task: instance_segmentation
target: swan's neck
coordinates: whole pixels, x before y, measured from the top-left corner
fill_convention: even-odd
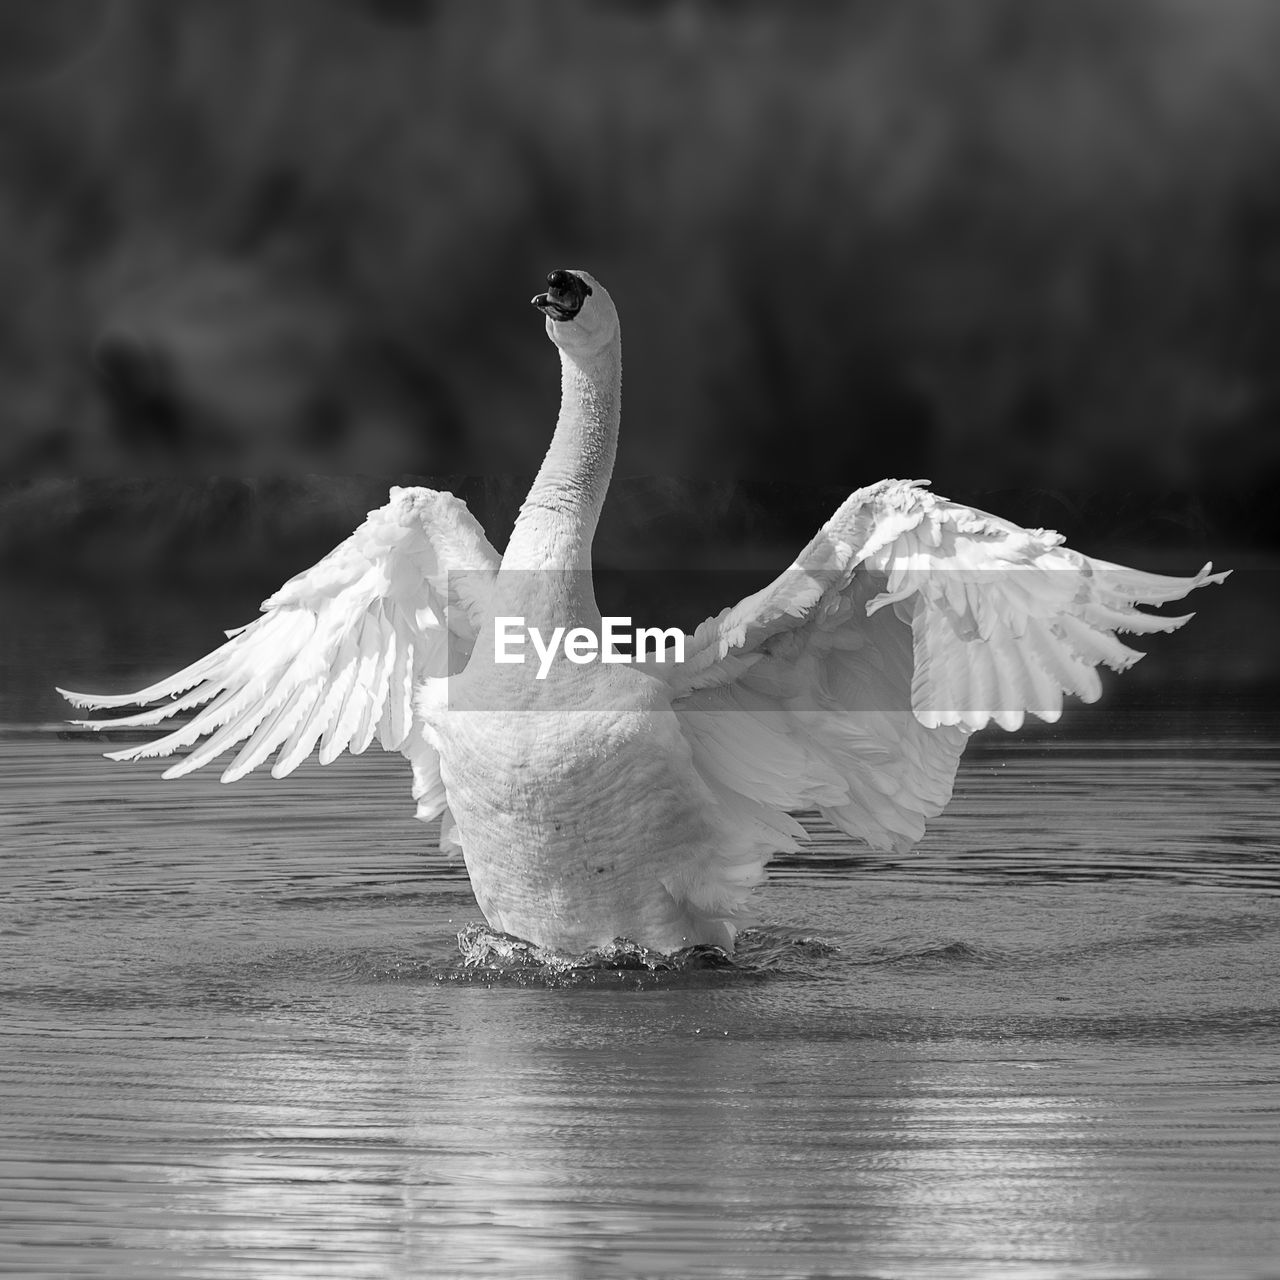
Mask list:
[[[591,582],[591,546],[614,465],[620,409],[620,348],[617,340],[587,358],[562,352],[562,401],[556,429],[541,468],[523,504],[502,563],[503,575],[516,570],[520,577],[507,580],[512,594],[538,614],[542,621],[575,625],[590,625],[600,621]]]

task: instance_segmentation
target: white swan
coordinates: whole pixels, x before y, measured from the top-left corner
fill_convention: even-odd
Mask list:
[[[590,547],[613,465],[619,416],[621,330],[607,291],[585,271],[555,271],[535,301],[562,359],[562,405],[553,438],[502,558],[459,498],[426,488],[398,488],[344,543],[266,600],[261,617],[197,663],[140,692],[112,697],[61,691],[79,707],[161,706],[119,720],[78,722],[94,727],[153,726],[183,711],[194,716],[158,740],[109,754],[114,759],[146,758],[195,747],[163,776],[181,776],[239,745],[222,781],[238,779],[279,749],[272,774],[285,776],[318,744],[321,763],[379,741],[411,760],[419,818],[442,818],[441,847],[461,848],[480,909],[494,928],[569,954],[622,937],[664,952],[707,941],[731,948],[737,921],[770,856],[804,838],[790,811],[813,808],[876,849],[907,849],[947,802],[967,737],[993,720],[1012,731],[1028,712],[1054,721],[1066,692],[1093,702],[1100,694],[1097,664],[1123,669],[1139,658],[1114,633],[1170,631],[1188,619],[1149,615],[1134,606],[1168,602],[1226,574],[1162,577],[1079,555],[1051,531],[1026,529],[933,495],[917,481],[883,481],[853,493],[777,581],[699,626],[679,662],[577,663],[558,652],[546,662],[495,663],[496,618],[519,618],[549,637],[555,627],[601,628],[591,577]]]

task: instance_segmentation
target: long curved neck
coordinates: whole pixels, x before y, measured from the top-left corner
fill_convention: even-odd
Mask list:
[[[524,502],[502,562],[503,575],[518,570],[521,579],[509,579],[513,595],[535,610],[544,621],[574,625],[598,622],[599,614],[591,584],[591,547],[614,465],[620,412],[620,344],[617,337],[603,349],[586,357],[561,352],[562,376],[561,408],[554,435],[536,478]]]

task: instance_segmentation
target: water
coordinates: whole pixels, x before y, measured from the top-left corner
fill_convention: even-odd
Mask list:
[[[956,801],[913,856],[873,855],[813,820],[814,850],[780,865],[759,898],[760,925],[743,946],[743,966],[662,974],[598,971],[558,983],[461,968],[455,935],[479,919],[461,867],[428,853],[400,759],[378,754],[224,787],[202,776],[161,784],[155,765],[115,766],[99,759],[100,744],[31,733],[0,737],[0,1273],[57,1277],[762,1276],[1275,1276],[1280,1255],[1280,744],[1268,735],[1084,743],[994,738],[964,761]]]

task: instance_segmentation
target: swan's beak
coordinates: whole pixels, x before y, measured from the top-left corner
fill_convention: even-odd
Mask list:
[[[532,304],[550,318],[559,322],[570,321],[576,317],[586,299],[592,292],[591,287],[576,274],[563,270],[555,270],[547,276],[548,291],[537,295],[531,299]]]

